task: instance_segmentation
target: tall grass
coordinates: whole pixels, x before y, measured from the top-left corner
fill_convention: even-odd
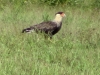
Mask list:
[[[53,9],[50,7],[42,6],[44,7],[39,7],[35,6],[31,8],[30,7],[26,7],[18,8],[15,9],[9,5],[8,7],[4,7],[4,10],[0,11],[0,59],[0,75],[99,75],[100,73],[100,26],[100,20],[99,11],[95,11],[90,9],[85,10],[81,9],[76,9],[64,7],[65,8],[57,8],[57,7]],[[52,19],[57,11],[64,11],[66,15],[66,18],[64,19],[62,28],[59,33],[54,36],[51,43],[49,40],[45,40],[41,35],[37,35],[36,33],[27,34],[23,34],[21,33],[22,29],[46,20],[52,20]]]
[[[65,6],[63,7],[67,6],[68,8],[68,6],[72,7],[85,8],[93,8],[100,9],[100,0],[87,0],[89,1],[85,0],[0,0],[0,9],[4,9],[5,6],[10,5],[16,7],[21,7],[25,6],[29,5],[28,6],[37,4],[35,5],[41,5],[44,6],[42,5],[51,6],[62,6],[60,7]]]

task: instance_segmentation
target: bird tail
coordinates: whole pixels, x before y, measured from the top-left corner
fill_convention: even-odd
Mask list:
[[[31,31],[35,29],[30,27],[28,28],[26,28],[22,30],[22,33],[29,32],[33,32]]]

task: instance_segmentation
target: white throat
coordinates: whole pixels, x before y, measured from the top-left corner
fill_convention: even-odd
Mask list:
[[[58,13],[53,21],[54,22],[58,23],[57,24],[62,22],[62,16],[59,14]]]

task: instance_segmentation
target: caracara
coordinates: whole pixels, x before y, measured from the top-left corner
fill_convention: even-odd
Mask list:
[[[50,37],[51,39],[52,37],[52,36],[58,32],[61,28],[62,24],[62,21],[63,17],[67,16],[63,13],[65,12],[57,12],[55,15],[55,16],[54,20],[40,23],[41,24],[38,24],[31,26],[28,28],[22,30],[22,33],[27,32],[36,31],[37,33],[40,32],[41,33],[42,31],[45,35]]]

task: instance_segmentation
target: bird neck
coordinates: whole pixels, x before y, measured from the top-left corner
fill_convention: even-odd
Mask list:
[[[57,23],[57,24],[62,22],[62,17],[58,16],[57,15],[53,21]]]
[[[57,25],[58,28],[62,23],[62,17],[58,15],[56,15],[55,19],[52,21],[55,22]]]

